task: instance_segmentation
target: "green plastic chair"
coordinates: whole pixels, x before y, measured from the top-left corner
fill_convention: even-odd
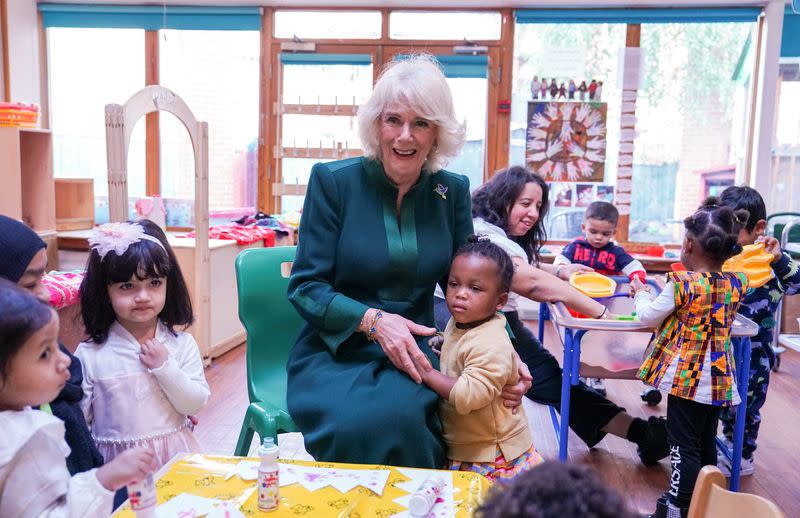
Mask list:
[[[237,257],[235,263],[238,293],[239,317],[247,333],[247,380],[249,403],[242,425],[234,455],[243,456],[247,455],[255,431],[260,438],[271,437],[277,441],[277,431],[289,432],[296,431],[296,427],[288,412],[287,405],[287,377],[286,366],[289,353],[294,344],[304,322],[287,298],[288,278],[282,275],[282,264],[294,262],[296,247],[273,247],[243,250]]]
[[[771,234],[781,242],[781,246],[785,248],[790,243],[795,245],[800,242],[800,213],[794,212],[780,212],[772,214],[767,217],[768,229],[771,229]],[[794,248],[788,251],[793,260],[800,258],[800,253],[796,252]],[[790,229],[787,236],[783,236],[783,233],[788,224]],[[784,241],[783,237],[787,237]]]

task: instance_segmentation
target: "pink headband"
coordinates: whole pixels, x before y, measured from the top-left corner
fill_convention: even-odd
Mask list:
[[[89,243],[92,249],[96,251],[102,260],[110,251],[114,251],[119,258],[124,254],[131,244],[144,240],[148,240],[157,244],[166,252],[166,249],[163,243],[157,238],[145,233],[144,228],[138,224],[125,222],[118,222],[104,224],[96,227],[92,230],[89,239]]]

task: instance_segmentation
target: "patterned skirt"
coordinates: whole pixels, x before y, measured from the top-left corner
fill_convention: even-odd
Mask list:
[[[505,459],[499,447],[496,450],[496,458],[494,462],[463,462],[458,460],[448,459],[447,469],[461,471],[470,471],[478,473],[488,478],[493,482],[497,482],[509,479],[542,463],[544,459],[535,448],[532,444],[529,449],[521,455],[516,458],[509,460]]]

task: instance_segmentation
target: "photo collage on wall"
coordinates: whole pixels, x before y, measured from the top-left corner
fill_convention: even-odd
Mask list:
[[[584,208],[595,201],[605,201],[610,203],[614,203],[614,186],[610,185],[591,183],[557,182],[550,183],[552,203],[554,207],[580,207]]]

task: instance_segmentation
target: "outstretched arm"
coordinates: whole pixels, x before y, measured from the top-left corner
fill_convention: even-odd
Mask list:
[[[553,275],[530,265],[519,257],[512,258],[515,268],[512,280],[512,291],[538,302],[562,302],[572,309],[591,316],[602,316],[606,308],[602,304],[584,295],[565,282]],[[564,266],[559,273],[563,275],[566,268],[579,265]]]
[[[449,399],[451,391],[457,380],[457,378],[449,377],[434,369],[432,369],[426,372],[423,372],[422,378],[423,382],[443,399]]]

